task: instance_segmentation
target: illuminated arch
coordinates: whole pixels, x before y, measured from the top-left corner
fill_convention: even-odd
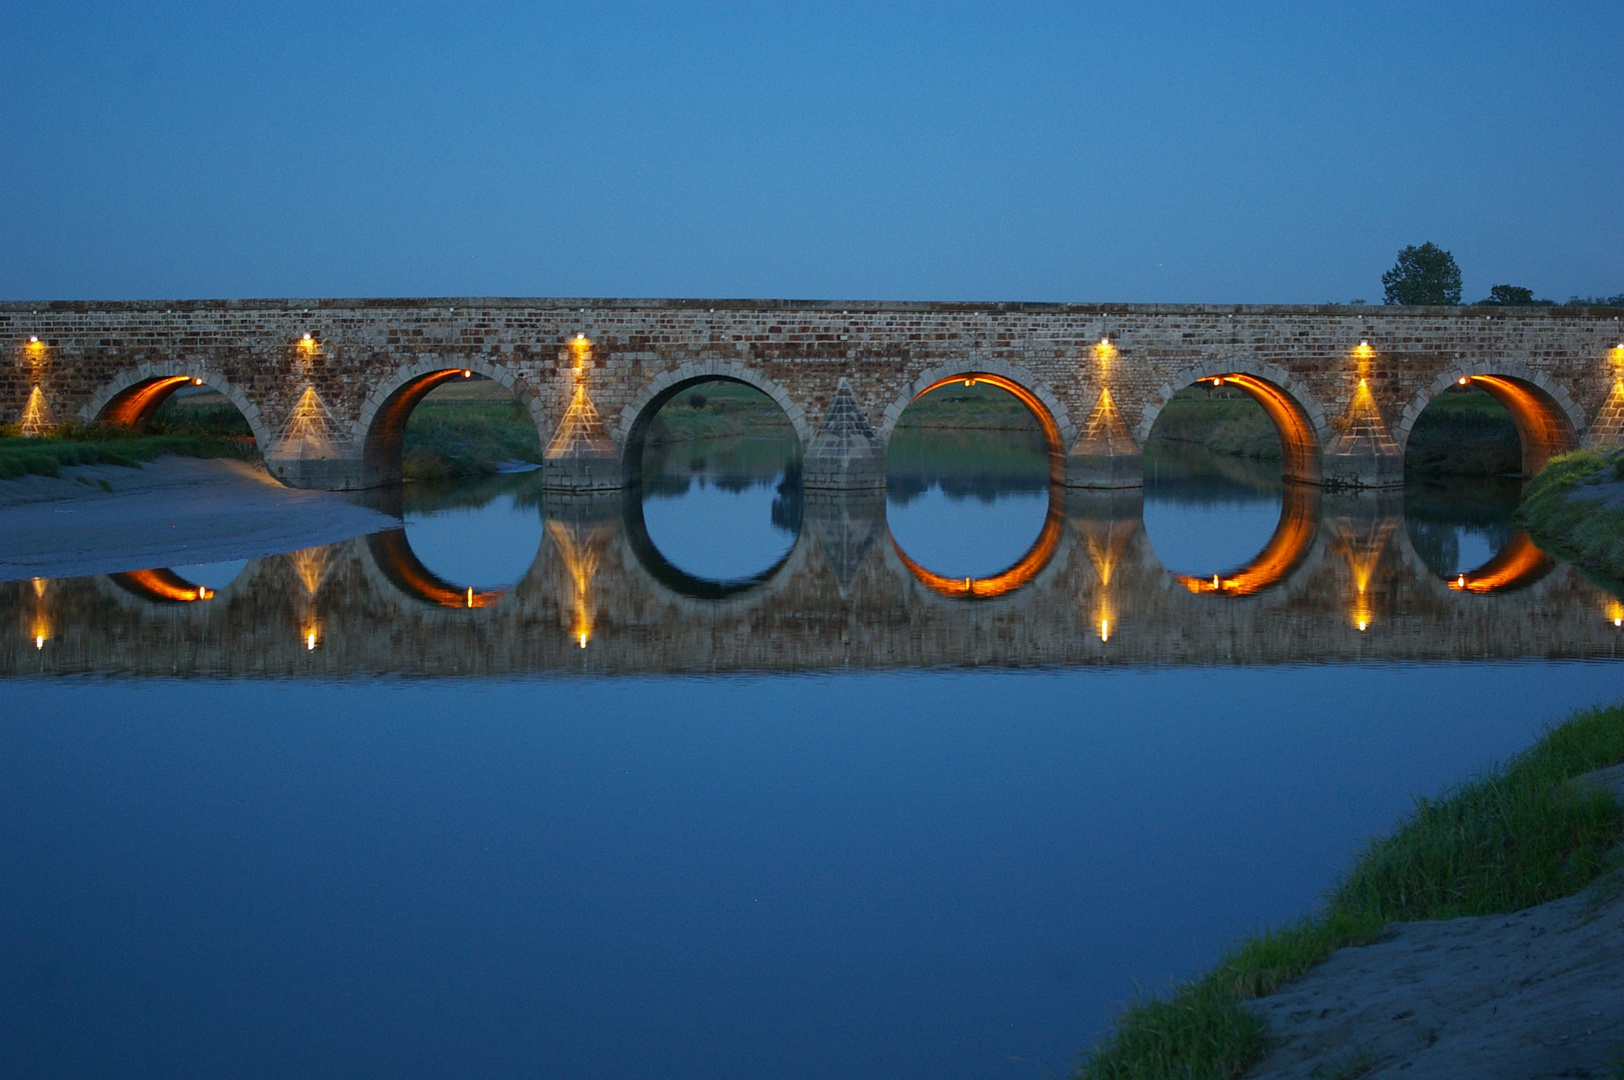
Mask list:
[[[701,383],[719,381],[739,383],[753,388],[769,397],[778,405],[793,428],[802,451],[810,444],[814,434],[803,409],[784,387],[758,370],[737,362],[712,360],[684,364],[677,368],[661,373],[645,386],[621,412],[618,426],[612,434],[623,449],[625,479],[634,483],[641,481],[641,459],[648,425],[664,405],[688,388]]]
[[[425,361],[399,368],[366,398],[354,427],[354,436],[363,448],[363,486],[374,487],[398,483],[401,479],[403,438],[407,422],[412,412],[425,396],[442,383],[464,377],[465,372],[484,376],[506,387],[529,414],[544,442],[549,425],[541,414],[538,400],[512,369],[482,357],[464,358],[452,367],[440,362]]]
[[[940,595],[956,599],[989,599],[1007,595],[1025,586],[1038,576],[1050,562],[1064,535],[1064,487],[1053,483],[1050,488],[1050,499],[1044,523],[1037,538],[1027,552],[1015,563],[999,573],[982,578],[948,578],[928,570],[912,560],[891,535],[891,543],[899,559],[912,575],[927,587]]]
[[[121,372],[97,391],[79,414],[85,422],[141,427],[174,391],[187,384],[206,385],[228,399],[243,416],[262,452],[271,445],[271,435],[258,408],[240,389],[219,373],[194,365],[168,361],[144,364]]]
[[[1312,550],[1320,526],[1320,503],[1318,490],[1308,485],[1283,484],[1281,515],[1273,534],[1258,555],[1242,567],[1226,574],[1201,577],[1172,573],[1172,577],[1192,593],[1228,596],[1249,596],[1269,588],[1287,578]]]
[[[404,594],[426,603],[445,608],[475,609],[493,606],[507,593],[506,589],[477,590],[471,587],[459,587],[438,577],[420,561],[411,547],[403,527],[368,535],[367,545],[380,572]]]
[[[636,560],[652,578],[675,594],[692,600],[713,601],[730,599],[766,586],[779,575],[801,547],[801,539],[805,532],[804,518],[795,542],[777,562],[756,574],[734,579],[710,579],[691,574],[672,563],[659,549],[648,532],[641,496],[634,492],[622,501],[626,539]]]
[[[1578,433],[1585,430],[1584,410],[1573,400],[1567,389],[1544,373],[1519,362],[1492,362],[1460,366],[1442,373],[1407,405],[1393,433],[1401,451],[1407,449],[1408,439],[1417,420],[1430,402],[1453,385],[1471,385],[1488,393],[1507,409],[1516,427],[1522,447],[1524,476],[1536,474],[1551,457],[1578,447]]]
[[[1324,409],[1310,391],[1288,371],[1273,364],[1217,360],[1185,369],[1161,386],[1145,408],[1134,438],[1144,446],[1161,411],[1179,390],[1200,382],[1220,381],[1243,390],[1263,407],[1278,432],[1282,450],[1282,478],[1291,482],[1318,484],[1322,478],[1323,450],[1329,430]]]
[[[1479,594],[1488,594],[1514,591],[1528,586],[1540,580],[1554,568],[1556,562],[1537,547],[1525,531],[1518,530],[1511,535],[1507,542],[1495,556],[1476,570],[1458,574],[1447,582],[1451,590]]]
[[[968,385],[981,382],[996,386],[1014,395],[1032,414],[1044,431],[1050,462],[1051,479],[1057,483],[1064,483],[1065,454],[1078,435],[1064,403],[1044,382],[1029,371],[999,360],[973,357],[965,363],[936,366],[924,372],[913,380],[885,410],[875,430],[883,443],[888,443],[891,435],[905,410],[917,399],[930,391],[958,382]]]

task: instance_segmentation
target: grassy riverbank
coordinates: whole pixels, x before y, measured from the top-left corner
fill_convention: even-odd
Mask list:
[[[0,479],[13,479],[29,474],[56,477],[65,466],[108,464],[135,468],[164,454],[203,458],[225,457],[253,461],[260,460],[256,449],[233,438],[194,432],[174,432],[155,434],[140,434],[123,427],[60,427],[44,438],[23,438],[0,428]]]
[[[411,480],[432,481],[492,475],[515,463],[540,464],[543,448],[533,419],[504,386],[486,378],[445,382],[424,398],[409,417],[402,441],[403,475]]]
[[[1244,393],[1222,389],[1211,389],[1203,385],[1187,387],[1177,393],[1163,408],[1152,431],[1152,439],[1197,445],[1214,454],[1278,461],[1282,455],[1277,430],[1260,405]]]
[[[1624,457],[1607,457],[1591,451],[1577,451],[1554,458],[1527,486],[1515,516],[1518,524],[1527,529],[1540,546],[1614,582],[1624,582]]]
[[[1257,1062],[1267,1050],[1269,1032],[1244,1003],[1270,993],[1320,963],[1339,947],[1377,940],[1388,923],[1513,912],[1578,892],[1606,872],[1623,873],[1609,855],[1624,835],[1624,812],[1606,793],[1572,782],[1586,772],[1624,762],[1624,705],[1581,713],[1549,731],[1532,747],[1487,774],[1433,800],[1423,800],[1391,835],[1370,843],[1315,917],[1246,939],[1226,954],[1209,974],[1176,988],[1168,998],[1140,1000],[1119,1015],[1113,1031],[1077,1064],[1076,1080],[1231,1080]]]

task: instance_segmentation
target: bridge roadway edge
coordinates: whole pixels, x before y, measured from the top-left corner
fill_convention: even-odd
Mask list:
[[[1528,464],[1568,446],[1624,446],[1624,333],[1621,309],[824,301],[444,298],[0,302],[0,336],[12,358],[0,374],[0,419],[36,432],[54,423],[95,420],[114,394],[155,375],[190,375],[223,388],[251,420],[272,471],[292,486],[356,488],[375,482],[364,452],[381,397],[401,372],[467,369],[497,373],[529,410],[549,451],[548,477],[561,487],[620,487],[636,475],[625,459],[651,403],[684,379],[719,376],[761,385],[790,415],[813,462],[809,487],[878,487],[888,433],[922,379],[983,373],[1011,380],[1053,421],[1057,480],[1072,487],[1132,487],[1142,483],[1139,452],[1162,406],[1191,379],[1231,376],[1263,402],[1298,455],[1293,479],[1341,487],[1401,484],[1403,448],[1418,411],[1453,380],[1479,374],[1508,401],[1526,437],[1539,443]]]

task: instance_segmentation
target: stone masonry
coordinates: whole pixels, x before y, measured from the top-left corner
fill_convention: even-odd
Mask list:
[[[1334,486],[1392,486],[1402,482],[1402,459],[1411,426],[1430,399],[1461,379],[1472,379],[1510,407],[1523,435],[1526,470],[1565,448],[1624,446],[1624,310],[1608,308],[1479,308],[653,300],[418,299],[0,303],[0,339],[11,356],[0,377],[0,420],[33,435],[59,423],[141,419],[187,378],[214,386],[242,409],[273,472],[290,485],[342,489],[383,485],[399,477],[400,435],[412,406],[440,382],[470,370],[500,381],[527,407],[543,436],[548,482],[566,490],[612,488],[635,482],[643,430],[660,405],[700,379],[733,379],[758,387],[782,405],[806,452],[803,482],[808,489],[881,487],[886,443],[901,413],[919,392],[944,379],[982,374],[1019,388],[1050,431],[1056,476],[1072,487],[1132,487],[1142,483],[1139,452],[1161,409],[1177,390],[1201,380],[1224,379],[1258,397],[1281,430],[1288,479]]]

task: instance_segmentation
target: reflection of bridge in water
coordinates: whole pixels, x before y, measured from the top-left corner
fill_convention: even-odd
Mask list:
[[[800,537],[784,561],[757,577],[726,582],[699,580],[664,561],[644,530],[638,504],[615,494],[548,503],[540,548],[526,577],[507,589],[482,591],[439,579],[415,557],[402,530],[251,562],[233,583],[214,592],[167,570],[0,586],[9,633],[0,653],[6,675],[92,671],[161,675],[207,673],[246,675],[636,673],[1001,665],[1268,664],[1365,659],[1414,660],[1605,657],[1619,654],[1624,609],[1614,598],[1518,535],[1486,566],[1448,581],[1433,575],[1410,545],[1399,494],[1336,495],[1288,484],[1279,526],[1262,552],[1246,566],[1205,579],[1174,575],[1162,567],[1144,534],[1137,491],[1087,495],[1055,489],[1049,515],[1032,549],[1006,572],[987,579],[944,579],[913,563],[888,536],[883,492],[804,494]]]

